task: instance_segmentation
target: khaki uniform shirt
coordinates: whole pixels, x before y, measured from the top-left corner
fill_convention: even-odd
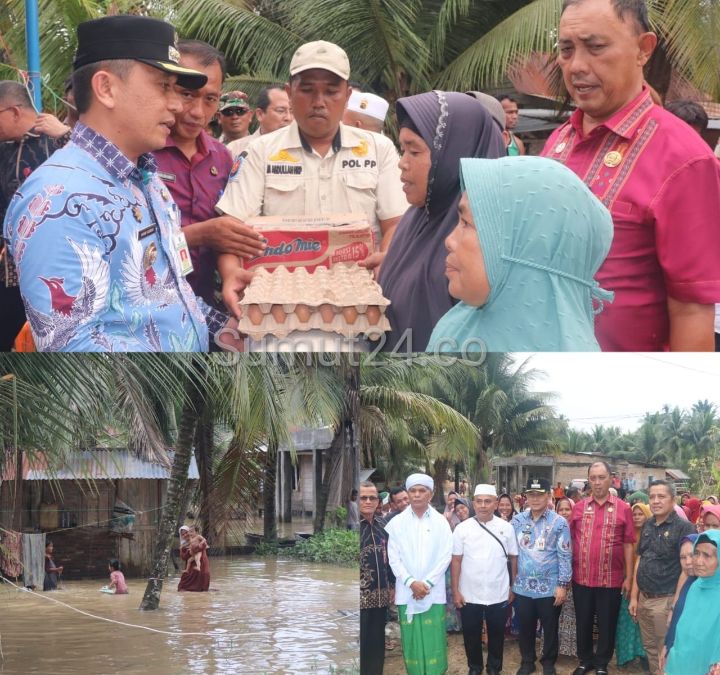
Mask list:
[[[259,127],[254,133],[239,139],[229,142],[226,146],[233,158],[237,157],[241,152],[245,151],[252,142],[261,135]]]
[[[216,208],[242,220],[259,215],[267,216],[364,212],[379,236],[379,221],[402,216],[409,206],[402,189],[397,152],[392,142],[382,135],[341,124],[328,154],[323,159],[300,135],[297,122],[259,137],[236,160],[225,191]]]

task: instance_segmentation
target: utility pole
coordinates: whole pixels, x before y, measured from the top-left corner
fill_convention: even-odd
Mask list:
[[[42,112],[42,97],[40,73],[39,17],[37,0],[25,0],[26,38],[27,66],[29,77],[29,87],[32,100],[37,113]]]

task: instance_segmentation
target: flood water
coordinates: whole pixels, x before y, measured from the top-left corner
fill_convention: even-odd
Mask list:
[[[1,675],[33,673],[166,673],[176,675],[184,673],[358,673],[359,651],[358,570],[327,565],[247,556],[211,558],[211,591],[207,593],[177,593],[177,574],[165,581],[159,610],[152,612],[137,611],[146,584],[140,580],[128,579],[129,595],[119,596],[99,593],[103,580],[63,582],[64,589],[39,595],[53,598],[87,612],[119,621],[177,633],[196,633],[200,635],[168,635],[109,623],[84,616],[37,596],[0,583],[0,638],[4,661],[0,661]]]

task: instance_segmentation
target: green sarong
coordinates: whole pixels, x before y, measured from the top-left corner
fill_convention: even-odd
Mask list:
[[[408,675],[441,675],[446,672],[448,667],[447,656],[447,644],[445,614],[445,605],[435,604],[426,612],[414,615],[410,624],[407,620],[407,608],[404,604],[398,606],[400,622],[402,648],[405,665]]]

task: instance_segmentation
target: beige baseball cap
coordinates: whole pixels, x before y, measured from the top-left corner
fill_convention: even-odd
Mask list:
[[[325,41],[313,41],[299,47],[294,54],[290,66],[290,73],[291,77],[309,69],[323,69],[333,73],[345,80],[350,80],[350,66],[348,57],[345,51],[335,44]]]

